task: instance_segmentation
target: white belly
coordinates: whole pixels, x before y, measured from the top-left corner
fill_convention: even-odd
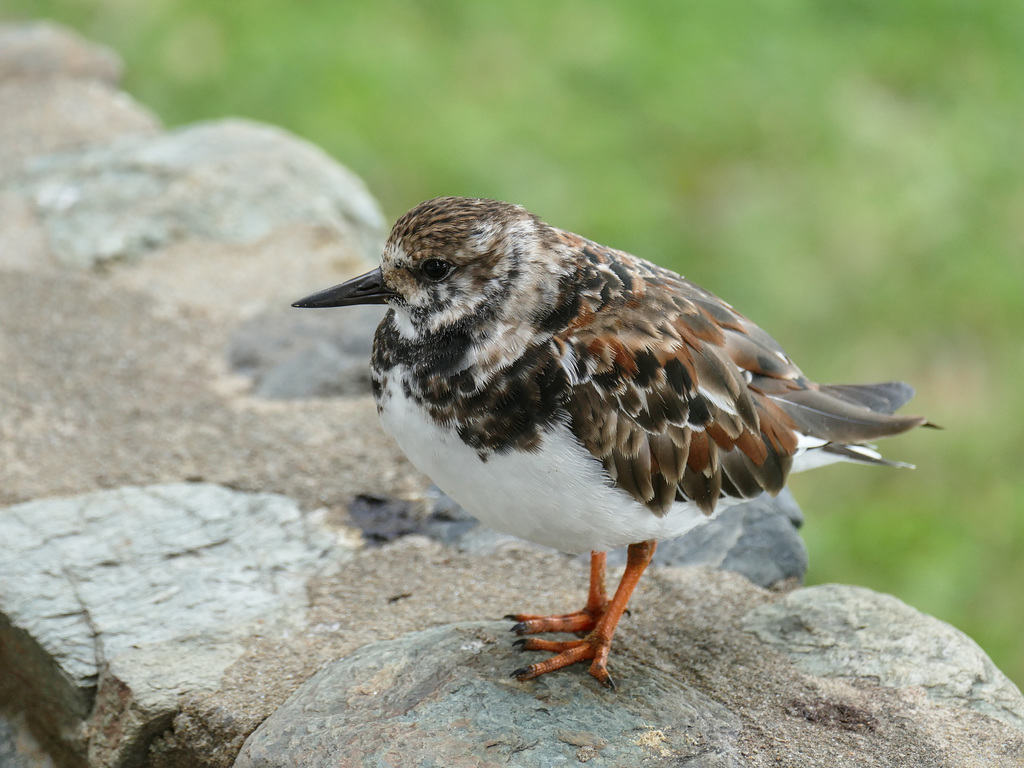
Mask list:
[[[412,463],[471,514],[494,529],[570,553],[605,550],[649,539],[663,540],[677,537],[710,519],[689,503],[676,503],[665,516],[659,517],[621,490],[609,484],[600,464],[578,443],[568,428],[559,428],[545,434],[540,450],[530,453],[513,450],[503,454],[492,453],[485,462],[451,429],[439,426],[402,393],[397,371],[391,373],[383,396],[381,417],[385,430],[393,436]],[[731,505],[732,499],[721,499],[717,510]]]

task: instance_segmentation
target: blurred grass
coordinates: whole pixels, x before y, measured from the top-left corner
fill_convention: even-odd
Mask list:
[[[920,431],[885,445],[887,455],[919,464],[915,473],[843,465],[796,477],[792,484],[809,518],[804,531],[811,555],[810,584],[840,580],[888,592],[969,632],[1019,685],[1024,679],[1024,471],[1024,76],[1024,4],[1017,0],[807,0],[617,3],[607,1],[499,4],[456,2],[225,0],[5,0],[7,18],[53,17],[116,49],[126,61],[126,88],[171,125],[226,115],[242,115],[282,125],[317,143],[364,177],[391,217],[438,193],[486,196],[520,202],[554,223],[677,269],[729,300],[775,335],[812,378],[839,383],[904,378],[919,389],[911,410],[925,413],[946,431]]]

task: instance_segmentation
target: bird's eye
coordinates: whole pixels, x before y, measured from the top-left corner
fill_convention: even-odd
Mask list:
[[[451,271],[452,265],[442,259],[431,258],[424,261],[420,268],[424,276],[433,281],[439,281],[445,278]]]

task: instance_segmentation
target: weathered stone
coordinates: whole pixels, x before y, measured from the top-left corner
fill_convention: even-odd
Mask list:
[[[15,180],[29,158],[58,152],[72,151],[127,135],[153,135],[160,125],[155,117],[125,94],[103,83],[82,80],[58,79],[44,82],[20,80],[0,82],[0,112],[4,117],[0,124],[0,182]],[[59,207],[69,202],[70,198],[56,200],[44,198],[41,203]]]
[[[768,587],[791,580],[801,582],[808,565],[807,550],[797,530],[803,519],[801,511],[790,491],[786,489],[776,497],[763,495],[743,504],[723,510],[712,520],[677,539],[660,543],[655,554],[655,563],[662,565],[708,566],[741,573],[757,585]],[[621,550],[613,555],[614,562],[625,563],[625,552]]]
[[[38,79],[59,77],[92,80],[117,85],[120,80],[122,67],[119,58],[110,49],[86,40],[67,28],[47,21],[34,21],[22,24],[0,24],[0,80],[19,78]]]
[[[41,276],[28,272],[10,272],[0,280],[0,505],[112,487],[202,479],[239,489],[284,493],[310,510],[322,505],[342,509],[357,492],[413,497],[425,484],[381,429],[371,398],[339,398],[281,404],[247,396],[247,383],[223,371],[223,346],[240,320],[185,307],[177,311],[162,305],[151,295],[117,286],[115,280],[74,273]],[[187,269],[187,264],[164,263],[169,283]]]
[[[305,583],[317,571],[335,562],[340,551],[301,518],[294,503],[278,495],[240,493],[209,484],[178,484],[106,491],[76,497],[29,502],[0,510],[0,535],[6,553],[0,564],[0,689],[14,701],[27,701],[27,714],[55,742],[89,760],[90,765],[130,766],[140,764],[153,735],[168,726],[182,694],[215,689],[224,671],[242,652],[245,639],[302,623],[306,611]]]
[[[253,394],[272,399],[365,395],[370,394],[370,359],[374,334],[387,308],[379,306],[350,307],[344,314],[293,309],[263,313],[245,322],[233,333],[227,352],[229,361],[234,369],[254,380]]]
[[[1000,720],[1024,732],[1024,700],[1015,685],[1002,674],[974,641],[952,626],[916,610],[892,596],[850,585],[823,585],[792,592],[778,602],[758,608],[746,617],[744,628],[787,655],[806,673],[823,677],[866,678],[891,687],[921,686],[930,699],[954,706],[970,708]]]
[[[404,536],[422,533],[424,525],[422,518],[417,513],[416,504],[398,499],[362,494],[354,498],[348,509],[350,519],[362,532],[363,539],[368,546],[380,545]]]
[[[55,152],[73,150],[110,140],[118,136],[153,134],[160,126],[154,115],[115,87],[120,77],[120,62],[112,51],[86,41],[67,29],[44,21],[20,25],[0,25],[0,139],[0,182],[15,177],[23,162],[29,158]],[[9,239],[5,234],[17,212],[17,201],[0,196],[0,265]]]
[[[232,243],[254,242],[290,225],[299,223],[323,228],[334,236],[357,243],[364,253],[376,258],[383,243],[384,216],[359,179],[315,147],[279,129],[242,120],[225,120],[186,127],[153,137],[126,137],[103,146],[38,158],[24,165],[8,186],[32,201],[58,263],[82,269],[109,261],[134,260],[186,238]]]
[[[370,765],[446,765],[435,757],[447,728],[458,739],[480,738],[490,724],[488,712],[519,702],[518,720],[509,719],[505,743],[494,743],[481,760],[469,753],[467,765],[550,766],[558,748],[601,767],[637,764],[608,757],[634,748],[636,735],[607,732],[608,718],[640,712],[652,729],[644,742],[653,747],[664,738],[676,749],[660,700],[648,692],[662,683],[688,703],[712,702],[703,712],[730,712],[723,723],[739,723],[734,742],[745,766],[814,765],[844,768],[880,766],[1017,768],[1024,760],[1024,732],[977,711],[930,700],[919,687],[889,687],[872,680],[810,675],[743,626],[753,610],[781,599],[737,574],[706,569],[665,567],[646,573],[616,634],[609,666],[618,687],[614,693],[600,688],[581,664],[525,684],[511,680],[508,673],[548,654],[514,652],[510,621],[484,624],[482,635],[459,636],[470,622],[515,610],[556,613],[581,607],[586,591],[586,567],[578,561],[529,548],[502,547],[486,558],[463,554],[419,536],[410,536],[356,553],[341,572],[312,585],[309,629],[279,642],[252,647],[231,669],[218,691],[192,698],[151,753],[154,768],[225,767],[257,724],[271,715],[239,764],[317,765],[318,750],[335,749],[336,764],[359,763],[345,750],[378,749],[365,760]],[[537,725],[530,717],[557,723],[543,743],[528,736]],[[654,753],[642,765],[678,765],[680,761]],[[337,686],[341,703],[334,701],[331,685]],[[456,621],[461,629],[436,625]],[[369,736],[384,733],[374,747]],[[321,669],[315,685],[304,686]]]
[[[277,768],[288,764],[314,768],[361,764],[419,766],[484,765],[568,766],[584,759],[598,765],[683,764],[697,768],[743,767],[738,742],[741,720],[717,702],[657,670],[621,659],[618,665],[629,678],[629,695],[612,695],[583,672],[554,675],[526,685],[508,679],[508,670],[522,663],[521,657],[509,648],[506,624],[477,622],[447,626],[404,635],[401,639],[369,645],[319,671],[248,738],[235,764],[236,768]]]
[[[424,533],[432,538],[442,542],[461,552],[478,556],[488,556],[502,548],[510,546],[515,547],[529,546],[541,551],[548,551],[555,553],[554,549],[524,542],[513,536],[499,532],[482,524],[434,485],[427,494],[427,502],[430,508],[428,517],[424,521]]]

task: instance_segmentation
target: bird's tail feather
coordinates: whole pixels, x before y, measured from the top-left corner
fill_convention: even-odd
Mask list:
[[[913,388],[901,381],[867,385],[828,385],[791,391],[770,396],[793,421],[797,430],[806,435],[842,445],[855,445],[898,434],[928,423],[924,417],[895,415],[893,411],[911,398]]]
[[[871,384],[839,385],[821,385],[820,390],[828,394],[855,405],[860,405],[878,413],[892,413],[911,400],[915,393],[914,387],[904,382],[894,381]]]

